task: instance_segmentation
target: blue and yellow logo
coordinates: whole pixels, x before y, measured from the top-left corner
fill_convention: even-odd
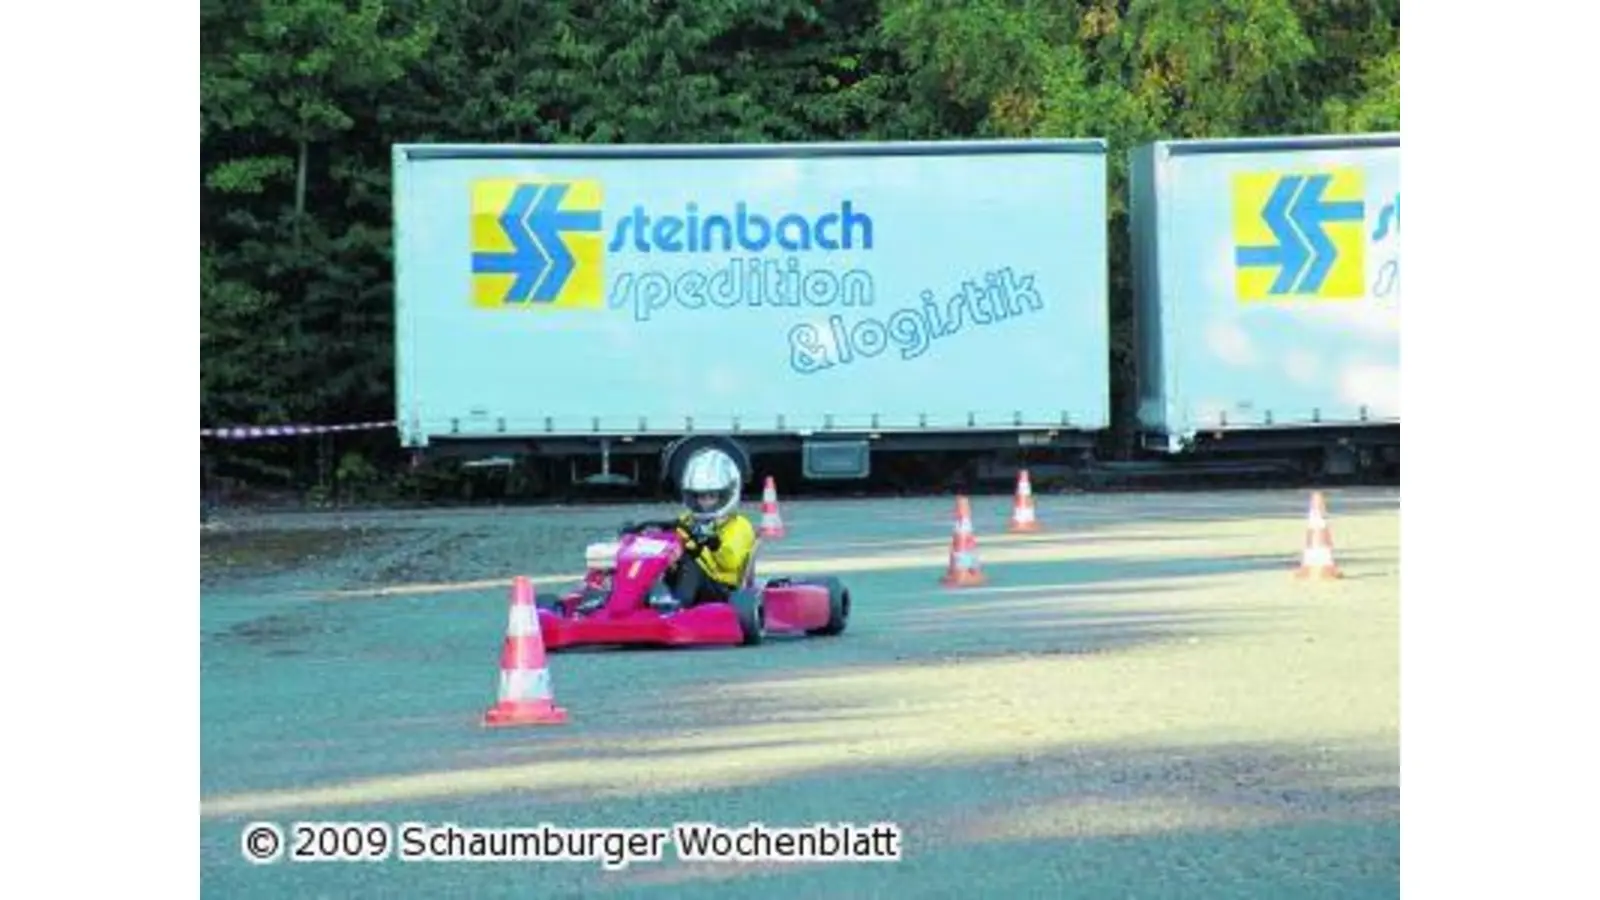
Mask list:
[[[473,304],[482,308],[542,308],[595,309],[603,307],[602,187],[597,180],[498,179],[475,182],[471,191],[471,263]]]
[[[1238,298],[1247,301],[1300,297],[1323,299],[1348,299],[1365,297],[1364,176],[1358,168],[1308,174],[1254,173],[1236,175],[1233,182],[1233,227]]]

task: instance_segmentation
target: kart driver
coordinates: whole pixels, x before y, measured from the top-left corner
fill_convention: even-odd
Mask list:
[[[680,487],[685,511],[678,519],[680,535],[684,538],[687,559],[680,561],[672,595],[685,608],[704,602],[726,602],[739,587],[754,549],[756,533],[749,519],[736,510],[741,494],[742,479],[737,465],[725,452],[709,448],[695,453],[684,466]]]

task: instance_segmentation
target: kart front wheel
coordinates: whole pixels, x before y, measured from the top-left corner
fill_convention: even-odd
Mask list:
[[[734,593],[730,599],[730,604],[735,610],[742,635],[742,645],[747,646],[761,645],[764,635],[764,605],[759,593],[747,590],[741,590]]]

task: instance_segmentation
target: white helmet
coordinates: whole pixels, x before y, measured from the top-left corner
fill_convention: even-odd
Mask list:
[[[719,518],[731,511],[739,503],[742,481],[739,469],[733,459],[719,449],[707,448],[696,452],[685,464],[681,479],[681,495],[684,506],[698,519],[709,520]]]

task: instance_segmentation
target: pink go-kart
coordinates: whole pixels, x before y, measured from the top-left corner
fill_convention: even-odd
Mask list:
[[[850,593],[836,577],[809,580],[787,578],[755,579],[754,552],[740,588],[725,601],[711,601],[680,608],[668,582],[678,565],[696,565],[685,556],[685,547],[674,522],[653,522],[626,526],[617,541],[591,544],[586,553],[587,571],[582,583],[562,595],[546,594],[536,598],[543,642],[549,651],[584,645],[647,645],[670,646],[711,645],[755,645],[772,635],[834,636],[844,632],[850,613]]]

